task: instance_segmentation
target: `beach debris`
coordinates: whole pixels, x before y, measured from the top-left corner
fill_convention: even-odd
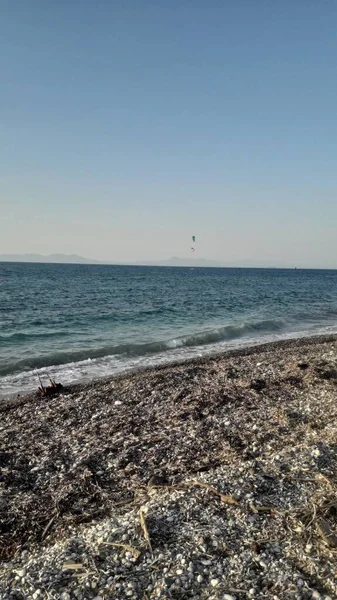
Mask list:
[[[45,538],[52,525],[55,520],[57,516],[58,515],[54,515],[49,521],[48,523],[43,531],[42,536],[42,541]]]
[[[151,553],[152,553],[152,548],[149,534],[146,522],[147,511],[145,507],[141,507],[139,511],[139,515],[140,523],[143,534]]]
[[[330,525],[330,524],[326,519],[322,518],[320,518],[317,522],[317,529],[319,534],[327,546],[333,547],[337,547],[337,536]]]
[[[41,379],[39,375],[38,376],[40,384],[38,388],[38,390],[42,396],[50,397],[60,393],[64,386],[60,383],[56,383],[53,379],[48,376],[49,381],[51,385],[45,386],[44,386]]]
[[[327,380],[336,380],[337,378],[337,362],[334,360],[327,360],[323,359],[325,360],[320,360],[316,365],[315,369],[317,374],[320,379]]]
[[[138,559],[141,553],[138,549],[132,546],[125,544],[117,542],[115,542],[101,541],[101,544],[124,549],[126,553],[127,552],[131,552],[132,553],[134,558]]]
[[[258,392],[259,392],[266,388],[267,386],[267,384],[265,380],[263,379],[254,379],[256,380],[252,380],[250,384],[250,388]]]
[[[72,570],[79,570],[84,568],[83,564],[81,563],[66,562],[65,564],[64,562],[62,569],[63,571]]]
[[[196,480],[192,482],[193,487],[194,486],[199,486],[204,488],[210,491],[221,499],[221,501],[227,504],[236,505],[238,506],[239,504],[237,500],[234,497],[223,494],[216,489],[214,487],[207,483]]]
[[[258,512],[266,513],[270,513],[272,514],[277,512],[273,507],[257,505],[250,504],[249,506],[254,513],[260,513]]]

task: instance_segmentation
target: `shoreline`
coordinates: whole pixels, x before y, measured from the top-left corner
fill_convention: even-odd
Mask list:
[[[337,333],[324,335],[320,334],[309,336],[302,336],[265,342],[263,341],[226,350],[218,350],[204,356],[173,360],[166,363],[155,365],[140,366],[128,369],[124,371],[98,378],[93,378],[89,381],[83,382],[80,381],[64,385],[64,392],[80,392],[89,388],[109,383],[113,380],[136,377],[141,373],[150,373],[177,367],[182,365],[197,364],[205,364],[210,361],[221,358],[231,358],[249,356],[273,350],[292,348],[329,342],[337,341]],[[0,413],[6,407],[34,400],[37,395],[37,391],[25,392],[12,394],[4,396],[0,396]]]
[[[337,335],[332,335],[271,342],[187,361],[124,373],[91,383],[68,386],[60,395],[47,399],[34,394],[0,404],[0,596],[5,600],[32,598],[38,600],[178,599],[193,598],[220,600],[290,600],[331,599],[336,597],[337,537]]]

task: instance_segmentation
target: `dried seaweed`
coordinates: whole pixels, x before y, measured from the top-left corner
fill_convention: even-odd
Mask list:
[[[139,550],[133,547],[126,544],[115,542],[113,542],[101,541],[101,544],[115,547],[124,549],[126,551],[132,552],[133,555],[135,559],[139,558],[140,554],[141,554]]]
[[[146,522],[146,514],[147,514],[146,510],[142,507],[139,512],[140,523],[143,534],[149,548],[152,554],[152,548],[149,534]]]
[[[238,506],[239,503],[237,501],[234,497],[223,494],[216,489],[212,486],[207,483],[199,481],[193,481],[191,485],[195,486],[199,486],[204,488],[210,491],[214,494],[218,496],[221,500],[224,503]]]

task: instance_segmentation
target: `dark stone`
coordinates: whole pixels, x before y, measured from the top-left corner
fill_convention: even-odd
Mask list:
[[[267,384],[265,380],[263,379],[257,379],[252,381],[251,380],[250,388],[256,391],[261,391],[267,387]]]

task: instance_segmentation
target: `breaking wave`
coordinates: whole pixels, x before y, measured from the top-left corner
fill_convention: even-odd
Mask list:
[[[191,348],[239,339],[244,337],[279,332],[285,327],[281,320],[262,320],[262,321],[229,325],[184,336],[172,338],[167,340],[145,341],[141,343],[128,343],[111,346],[100,347],[95,349],[57,352],[42,356],[29,356],[11,365],[0,367],[0,375],[31,369],[35,369],[74,362],[100,358],[107,356],[132,357],[138,357],[155,354],[178,348]],[[25,334],[16,334],[10,338],[24,339]],[[49,333],[48,336],[59,335]]]

